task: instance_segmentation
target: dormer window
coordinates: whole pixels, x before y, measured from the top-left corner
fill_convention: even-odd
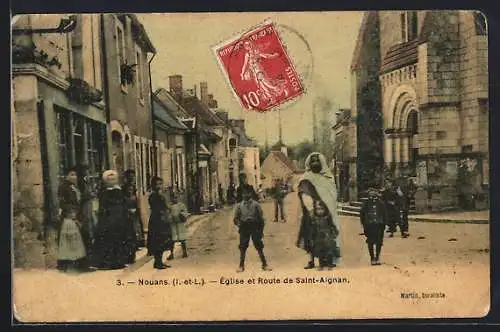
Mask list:
[[[418,17],[416,11],[404,11],[401,15],[401,28],[402,42],[405,43],[414,40],[418,35]]]

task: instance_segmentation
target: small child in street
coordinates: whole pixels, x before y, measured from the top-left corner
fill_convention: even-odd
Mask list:
[[[172,238],[173,244],[180,242],[182,247],[183,257],[184,258],[188,257],[186,239],[187,241],[187,232],[186,223],[188,214],[187,209],[184,203],[178,201],[178,193],[173,192],[171,198],[172,203],[170,206],[171,225],[172,231]],[[167,259],[170,260],[174,259],[174,252],[173,247]]]
[[[263,251],[264,245],[262,240],[263,236],[264,223],[263,212],[259,204],[252,197],[252,193],[248,190],[242,190],[243,201],[239,203],[236,207],[234,219],[234,224],[239,227],[240,241],[239,247],[240,251],[240,263],[237,272],[243,272],[245,269],[245,262],[246,252],[248,248],[250,239],[251,238],[254,246],[258,252],[262,265],[262,271],[270,271],[272,270],[268,265]]]
[[[326,207],[321,201],[316,201],[314,208],[314,213],[312,219],[313,231],[312,229],[313,256],[318,257],[320,265],[319,269],[322,270],[325,268],[331,269],[337,265],[333,262],[338,255],[337,251],[338,249],[336,239],[339,233],[333,223],[332,218]]]
[[[363,226],[369,253],[371,260],[371,265],[381,265],[380,258],[381,249],[383,244],[384,231],[386,224],[386,213],[385,206],[380,198],[379,192],[374,188],[370,188],[368,191],[369,198],[364,203],[361,209],[360,216],[360,221]]]

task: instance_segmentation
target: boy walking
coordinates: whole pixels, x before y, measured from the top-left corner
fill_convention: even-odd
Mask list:
[[[240,263],[237,272],[243,272],[245,269],[245,261],[246,253],[251,238],[254,246],[258,253],[262,264],[262,271],[270,271],[272,270],[268,265],[263,251],[264,245],[262,240],[263,236],[264,223],[263,212],[259,204],[252,197],[252,192],[244,189],[242,193],[243,199],[236,207],[234,219],[234,224],[239,227],[240,241],[239,247],[240,251]]]
[[[363,204],[360,214],[360,220],[363,226],[369,253],[371,260],[371,265],[381,265],[380,258],[381,249],[383,244],[384,230],[386,222],[386,214],[385,207],[380,198],[380,196],[376,189],[370,188],[368,191],[369,198]]]

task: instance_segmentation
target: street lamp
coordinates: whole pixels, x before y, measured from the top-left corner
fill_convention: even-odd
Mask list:
[[[67,18],[62,18],[58,27],[54,28],[36,29],[13,29],[11,33],[14,35],[33,34],[38,33],[67,33],[71,32],[76,28],[77,22],[77,15],[72,15]]]

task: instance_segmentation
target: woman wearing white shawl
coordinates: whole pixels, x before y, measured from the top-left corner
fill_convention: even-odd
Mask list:
[[[315,202],[320,201],[325,205],[331,216],[333,227],[336,227],[335,234],[340,234],[340,229],[337,216],[337,194],[333,175],[329,169],[325,158],[320,152],[313,152],[307,157],[305,162],[306,172],[300,180],[298,187],[298,194],[301,202],[302,214],[298,239],[297,246],[304,249],[311,255],[311,259],[305,268],[310,269],[314,267],[313,241],[311,235],[312,228],[311,219]],[[336,265],[340,256],[340,235],[336,237],[337,248],[336,253],[333,258],[332,267]]]

